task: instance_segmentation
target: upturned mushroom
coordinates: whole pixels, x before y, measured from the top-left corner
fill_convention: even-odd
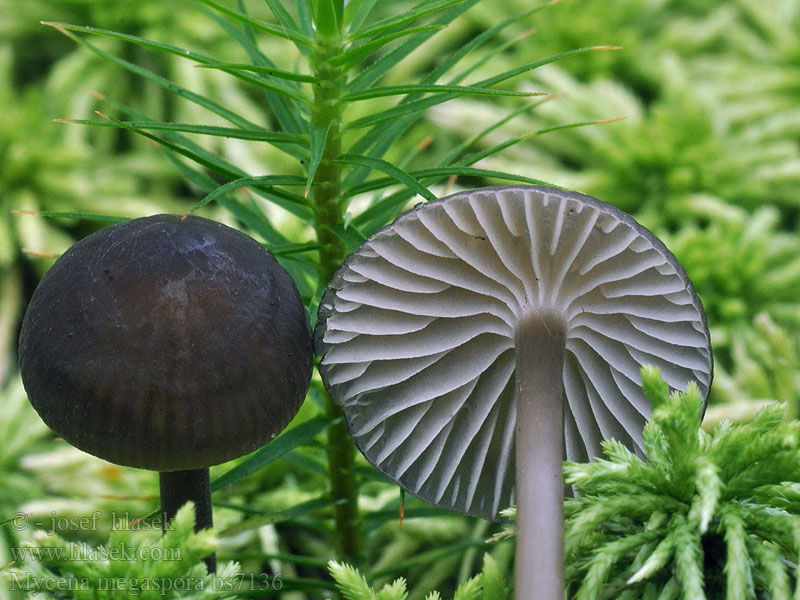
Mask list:
[[[158,215],[103,228],[73,245],[47,271],[34,293],[23,320],[19,348],[20,370],[30,401],[46,424],[58,435],[81,450],[120,465],[159,471],[163,520],[165,524],[186,501],[195,501],[198,529],[212,525],[208,467],[247,454],[267,442],[288,424],[305,398],[311,374],[313,354],[307,314],[293,280],[266,249],[244,233],[205,218]]]
[[[497,521],[500,509],[517,503],[516,599],[563,600],[563,459],[586,461],[599,454],[602,439],[614,438],[640,452],[642,427],[652,411],[640,388],[640,367],[648,363],[659,367],[670,387],[681,390],[693,379],[706,396],[712,379],[712,358],[703,308],[683,268],[658,239],[623,212],[590,196],[541,187],[513,186],[467,191],[416,207],[373,235],[349,256],[332,279],[320,305],[315,341],[323,381],[342,411],[360,452],[379,470],[409,492],[430,503]]]

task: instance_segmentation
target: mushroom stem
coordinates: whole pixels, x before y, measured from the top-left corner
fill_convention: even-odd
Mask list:
[[[193,501],[195,508],[195,531],[212,527],[213,523],[210,490],[210,477],[208,468],[160,472],[159,477],[161,504],[162,529],[165,533],[170,522],[179,510],[187,501]],[[213,554],[205,559],[209,574],[216,571],[216,560]]]
[[[562,318],[551,312],[545,311],[524,316],[516,329],[515,376],[517,403],[516,436],[516,481],[517,529],[515,565],[515,600],[564,600],[564,520],[563,511],[564,489],[562,464],[564,443],[563,422],[563,371],[567,328]]]

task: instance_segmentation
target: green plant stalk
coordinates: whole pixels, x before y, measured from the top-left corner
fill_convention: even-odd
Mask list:
[[[341,154],[342,109],[341,98],[344,81],[343,69],[329,64],[328,60],[343,53],[343,47],[340,38],[319,39],[313,58],[315,75],[320,83],[314,86],[314,100],[312,108],[312,124],[328,128],[321,160],[313,179],[315,222],[315,232],[319,247],[319,281],[325,285],[344,260],[347,251],[343,243],[330,228],[343,222],[343,210],[340,197],[341,187],[341,166],[337,161]],[[329,427],[326,452],[328,460],[331,496],[336,500],[345,500],[334,507],[336,556],[339,560],[356,561],[360,550],[359,538],[358,483],[353,472],[355,450],[343,419],[341,409],[325,394],[326,416],[339,421]]]

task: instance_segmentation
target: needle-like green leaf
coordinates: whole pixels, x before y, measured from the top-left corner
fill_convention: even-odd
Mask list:
[[[202,147],[178,132],[166,130],[161,138],[142,130],[130,129],[150,139],[163,149],[167,157],[187,179],[209,194],[220,185],[205,173],[191,167],[177,158],[183,156],[213,171],[228,179],[234,179],[250,176],[241,169]],[[278,232],[264,215],[262,208],[246,207],[238,200],[230,197],[222,197],[217,200],[222,203],[242,221],[259,234],[272,245],[280,245],[288,243],[284,236]],[[291,194],[277,188],[253,187],[255,193],[307,222],[311,221],[313,213],[302,207],[306,200],[302,196]],[[104,102],[110,105],[120,112],[140,122],[148,122],[144,117],[123,104],[107,98],[103,98]],[[275,143],[276,147],[286,147],[281,144]],[[124,122],[119,122],[122,127],[126,128]]]
[[[554,96],[547,96],[536,102],[526,104],[512,111],[485,128],[473,136],[449,150],[442,159],[440,165],[455,164],[471,148],[488,135],[509,122],[517,116],[524,114],[533,110],[542,104],[554,98]]]
[[[100,222],[114,224],[120,223],[130,220],[126,217],[110,215],[103,215],[92,213],[73,212],[65,211],[35,210],[12,210],[11,214],[32,215],[53,218],[67,218]]]
[[[271,246],[270,251],[276,256],[289,256],[311,252],[315,252],[319,250],[321,246],[316,243],[296,243],[292,244],[288,244],[281,246]]]
[[[300,503],[284,510],[268,511],[261,511],[255,516],[243,520],[228,528],[219,533],[222,537],[235,535],[244,532],[260,528],[265,526],[288,521],[312,512],[333,506],[341,502],[326,496]]]
[[[386,151],[413,123],[419,117],[411,109],[404,118],[396,119],[388,125],[378,121],[352,145],[349,151],[353,153],[361,153],[376,157],[382,157]],[[427,76],[423,79],[422,84],[433,84],[446,74],[464,57],[491,39],[499,32],[524,18],[550,5],[549,3],[522,12],[484,31],[464,45],[458,48]],[[349,186],[362,182],[369,174],[369,170],[363,168],[352,171],[345,179],[345,184]],[[347,90],[352,91],[368,88],[374,81],[371,76],[364,79],[359,76],[349,83]],[[415,96],[409,96],[400,102],[406,104],[415,101]],[[464,8],[457,6],[447,13]],[[376,67],[371,66],[368,71]],[[423,109],[430,105],[423,105]]]
[[[354,250],[358,246],[367,239],[367,236],[360,231],[356,226],[349,224],[346,228],[344,224],[336,224],[338,225],[328,227],[325,229],[341,240],[350,251]]]
[[[243,173],[222,159],[185,139],[177,143],[166,138],[156,136],[142,129],[136,129],[128,126],[123,122],[106,115],[101,115],[120,127],[146,137],[159,144],[175,152],[188,158],[201,165],[214,170],[228,177],[235,178],[240,178]],[[299,195],[290,193],[275,187],[269,187],[268,198],[288,211],[302,219],[307,220],[311,219],[311,210],[307,205],[305,198]],[[264,189],[260,183],[258,189]]]
[[[282,130],[291,133],[307,133],[307,123],[303,117],[309,110],[305,103],[295,103],[280,94],[268,89],[263,89],[264,95]],[[235,40],[247,53],[254,65],[276,68],[275,64],[260,51],[252,28],[245,25],[240,28],[233,26],[214,12],[201,5],[199,10],[202,10]],[[287,146],[285,150],[299,160],[303,160],[302,153],[296,152],[292,146]]]
[[[308,167],[307,181],[305,193],[307,197],[317,169],[322,159],[330,126],[330,123],[318,124],[312,122],[310,126],[310,159]]]
[[[433,35],[435,30],[418,32],[406,40],[400,45],[381,57],[355,77],[348,84],[347,89],[351,91],[368,88]],[[480,0],[462,0],[460,3],[455,3],[431,24],[435,26],[446,26]],[[437,80],[438,76],[434,78],[426,77],[424,83],[432,83]]]
[[[271,80],[271,78],[261,77],[254,77],[247,74],[247,70],[238,68],[228,69],[222,66],[216,66],[215,68],[221,71],[229,73],[235,77],[268,91],[273,92],[290,99],[298,103],[308,105],[311,103],[311,99],[302,92],[281,82],[280,80],[290,78],[277,78],[278,81]]]
[[[285,245],[289,243],[282,234],[278,232],[266,216],[263,210],[256,206],[252,198],[248,198],[246,202],[239,198],[227,197],[221,197],[217,201],[233,214],[241,222],[268,243],[269,247]],[[173,164],[186,180],[207,193],[211,192],[218,187],[217,183],[198,168],[179,159],[177,154],[165,148],[163,151],[168,160]],[[300,277],[296,277],[290,264],[286,267],[292,274],[299,287],[305,280]],[[260,190],[255,190],[258,194],[268,197],[268,193]]]
[[[371,11],[377,3],[377,0],[352,0],[345,6],[345,24],[351,33],[355,33],[359,30]]]
[[[336,160],[344,164],[364,166],[376,170],[383,172],[391,178],[404,185],[427,200],[435,200],[436,196],[424,186],[413,176],[385,160],[362,156],[346,154]]]
[[[315,7],[314,20],[319,38],[330,40],[335,39],[338,33],[339,27],[338,16],[334,0],[312,0],[312,3]]]
[[[405,115],[411,115],[415,121],[428,108],[451,100],[463,94],[448,93],[450,94],[440,94],[417,100],[410,102],[401,102],[395,106],[375,114],[370,115],[357,119],[346,124],[345,130],[353,130],[384,123],[387,121],[393,121]],[[409,124],[402,123],[405,129]]]
[[[309,39],[313,39],[314,31],[313,20],[310,7],[311,3],[307,0],[295,0],[295,4],[299,23],[302,31]]]
[[[375,36],[381,36],[388,32],[412,22],[428,14],[443,10],[457,4],[465,2],[465,0],[438,0],[433,2],[429,1],[423,2],[416,7],[392,17],[383,20],[370,27],[359,30],[349,36],[349,40],[353,41]]]
[[[523,92],[504,90],[500,90],[474,86],[456,86],[452,85],[420,84],[421,85],[387,86],[346,93],[342,99],[346,101],[357,101],[381,97],[418,93],[424,94],[433,93],[440,93],[466,95],[523,97],[540,96],[545,94],[538,92]]]
[[[409,175],[419,180],[431,179],[439,181],[452,176],[476,176],[489,177],[538,185],[551,185],[536,179],[529,178],[521,175],[464,166],[452,165],[412,171]],[[344,199],[372,191],[386,188],[396,183],[395,178],[387,177],[383,178],[377,178],[347,189],[341,194]],[[362,223],[363,214],[368,214],[372,207],[354,219],[355,223]]]
[[[322,416],[317,416],[279,434],[276,438],[233,468],[211,482],[211,492],[217,491],[232,484],[262,468],[298,446],[309,443],[312,439],[327,429],[334,421]]]
[[[418,554],[375,571],[371,573],[373,577],[383,577],[405,572],[413,566],[435,564],[439,561],[451,555],[461,553],[468,549],[487,545],[484,539],[475,540],[461,540]],[[421,507],[414,509],[406,509],[405,518],[415,518],[415,512],[419,516],[447,516],[447,511],[433,507]],[[384,517],[379,519],[377,525],[384,525],[386,521],[397,520],[397,511],[395,510],[393,516],[391,513],[384,515],[374,513],[368,516],[371,521],[378,517]],[[377,529],[375,522],[370,524],[369,530]]]
[[[298,31],[284,28],[276,26],[254,18],[244,13],[225,6],[213,0],[194,0],[194,1],[205,5],[254,29],[282,38],[292,41],[294,43],[309,47],[313,46],[313,42],[309,37]]]
[[[528,63],[520,67],[508,70],[495,76],[483,80],[473,85],[482,86],[490,86],[513,78],[536,69],[545,65],[553,63],[568,57],[598,51],[613,50],[620,49],[615,46],[594,46],[588,47],[580,48],[564,52],[539,60]]]
[[[268,79],[246,75],[247,71],[259,73],[259,67],[246,69],[240,68],[228,68],[222,63],[201,54],[172,45],[150,40],[136,36],[98,28],[53,22],[41,22],[46,25],[51,26],[64,33],[68,31],[96,35],[128,42],[149,49],[167,53],[198,62],[198,67],[213,68],[228,72],[241,79],[257,86],[271,90],[302,103],[308,103],[309,99],[297,89],[275,83]],[[275,78],[298,81],[317,81],[309,76],[297,75],[274,69],[265,68],[263,73]]]
[[[211,58],[196,52],[169,44],[158,42],[137,36],[94,27],[77,25],[61,22],[42,21],[41,24],[52,27],[61,32],[70,31],[91,34],[116,39],[127,42],[146,48],[163,52],[202,63],[210,63],[215,61]]]
[[[469,156],[455,164],[473,164],[489,156],[497,154],[510,147],[548,133],[592,125],[606,124],[618,121],[621,118],[614,118],[612,119],[605,119],[576,123],[572,123],[554,126],[535,131],[528,134],[512,138]]]
[[[153,82],[169,91],[201,106],[240,127],[253,129],[258,128],[255,124],[242,117],[237,113],[206,97],[179,86],[173,82],[149,70],[102,50],[71,31],[57,24],[47,23],[80,45],[109,60],[129,71]]]
[[[340,55],[333,58],[328,61],[331,65],[349,68],[352,68],[365,59],[373,55],[375,51],[393,40],[423,32],[441,30],[441,26],[434,25],[432,26],[424,26],[386,34],[378,38],[354,47]]]
[[[291,31],[310,39],[310,37],[302,32],[299,26],[292,17],[279,0],[265,0],[268,6],[279,22],[285,31]],[[298,43],[296,46],[300,52],[307,55],[311,53],[308,45],[304,43]]]
[[[262,129],[251,129],[164,122],[134,121],[120,121],[125,127],[133,129],[142,129],[156,131],[169,131],[245,140],[266,142],[276,144],[284,144],[305,145],[309,142],[307,136],[290,134]],[[104,127],[121,127],[116,122],[78,119],[57,119],[56,122]]]
[[[196,65],[201,68],[219,69],[231,72],[238,71],[244,71],[256,73],[291,81],[310,83],[318,83],[318,79],[315,76],[282,70],[273,67],[256,65],[241,63],[210,63],[211,64]]]
[[[191,210],[194,211],[222,196],[237,189],[250,186],[295,186],[305,185],[305,180],[301,177],[286,175],[266,175],[240,178],[225,184],[219,187],[207,195],[199,202],[193,206]],[[305,207],[309,205],[304,203]]]
[[[426,180],[429,185],[452,176],[467,176],[484,177],[551,187],[556,187],[549,183],[537,179],[515,174],[471,167],[464,167],[453,166],[427,169],[410,172],[409,176],[421,181]],[[366,232],[372,232],[389,218],[393,217],[406,206],[410,198],[407,190],[401,190],[396,193],[388,196],[376,202],[357,216],[352,219],[352,224]],[[366,189],[373,181],[362,184],[355,191],[364,192],[387,187],[392,184],[391,179],[384,178],[374,181],[376,188]],[[343,196],[347,197],[355,190],[351,188],[344,192]]]
[[[165,138],[154,135],[143,129],[138,129],[127,125],[123,122],[101,113],[98,113],[116,126],[127,130],[147,138],[158,144],[186,157],[203,166],[228,175],[234,174],[223,161],[214,155],[205,151],[199,152],[186,146],[180,145]]]

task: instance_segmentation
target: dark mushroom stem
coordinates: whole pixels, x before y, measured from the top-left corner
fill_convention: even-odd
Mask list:
[[[515,371],[517,402],[516,439],[516,469],[517,543],[515,563],[515,600],[564,600],[564,520],[563,511],[564,489],[562,464],[564,443],[563,396],[563,372],[566,338],[566,327],[563,318],[548,310],[523,316],[516,328]]]
[[[212,527],[213,523],[210,490],[210,477],[208,468],[159,472],[162,528],[165,533],[169,527],[169,523],[175,516],[178,510],[188,501],[193,501],[195,508],[195,531]],[[216,556],[212,554],[204,559],[209,573],[216,572]]]

